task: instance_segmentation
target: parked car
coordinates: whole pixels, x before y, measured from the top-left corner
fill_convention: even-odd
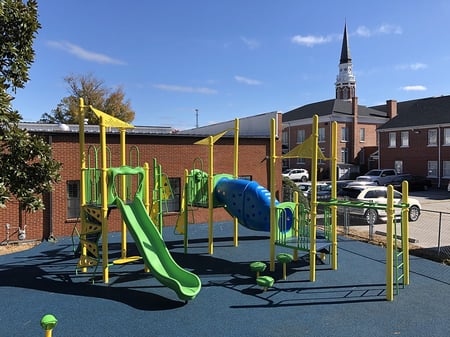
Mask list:
[[[402,174],[397,176],[393,179],[391,183],[396,190],[401,191],[402,189],[402,183],[404,180],[408,181],[408,186],[410,191],[419,190],[427,191],[432,185],[432,181],[424,176],[420,176],[408,174]]]
[[[390,184],[393,179],[397,176],[397,173],[395,169],[374,169],[369,171],[363,175],[356,178],[357,181],[369,181],[374,182],[378,185],[382,186]]]
[[[326,183],[321,182],[317,182],[317,201],[329,201],[331,197],[331,185]],[[311,189],[312,185],[311,182],[301,182],[296,184],[299,188],[307,198],[309,201],[311,198],[311,193],[312,193]]]
[[[305,169],[291,169],[282,174],[282,176],[288,177],[290,179],[294,181],[301,181],[305,182],[309,180],[309,172]]]
[[[381,204],[387,204],[387,187],[381,186],[371,186],[367,187],[361,186],[353,186],[351,187],[344,187],[340,196],[340,197],[350,201],[371,202]],[[387,216],[386,211],[379,209],[356,207],[348,207],[348,211],[350,215],[361,216],[365,219],[368,224],[375,223],[380,220],[386,220]],[[419,201],[413,198],[408,198],[409,208],[409,221],[417,221],[420,215],[421,207]],[[398,191],[394,190],[394,204],[401,204],[402,194]],[[395,207],[395,213],[398,217],[401,212],[401,208]],[[340,206],[337,211],[342,212],[345,210]]]
[[[365,187],[374,186],[378,186],[378,184],[377,183],[373,181],[355,180],[353,181],[349,181],[351,182],[347,183],[345,187],[360,186]]]

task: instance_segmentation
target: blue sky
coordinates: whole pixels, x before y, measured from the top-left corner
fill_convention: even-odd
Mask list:
[[[347,23],[350,48],[359,104],[370,106],[381,104],[390,98],[399,101],[449,94],[450,62],[449,34],[450,30],[450,0],[385,0],[371,1],[349,0],[345,1],[257,0],[128,0],[41,0],[39,4],[39,20],[42,26],[35,43],[36,58],[30,72],[31,79],[24,89],[18,90],[12,106],[22,114],[24,121],[37,121],[44,112],[51,112],[68,92],[64,76],[92,74],[109,88],[122,87],[136,114],[133,125],[171,126],[180,129],[195,128],[197,108],[199,126],[272,111],[286,112],[299,106],[335,97],[334,84],[338,70],[344,24]]]

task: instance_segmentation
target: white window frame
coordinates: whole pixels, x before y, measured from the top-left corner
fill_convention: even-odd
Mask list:
[[[409,131],[401,131],[401,143],[400,147],[406,148],[404,147],[409,147]]]
[[[438,136],[437,129],[429,129],[428,131],[427,142],[427,146],[437,146],[437,138]]]
[[[449,178],[450,176],[450,161],[443,161],[443,177],[445,178]]]
[[[318,142],[325,142],[326,140],[325,133],[325,129],[326,128],[322,127],[318,129]]]
[[[285,131],[282,132],[282,144],[285,145],[289,145],[289,132],[285,130]]]
[[[428,161],[427,164],[427,176],[430,177],[438,177],[438,162],[436,161]]]
[[[348,142],[348,128],[346,127],[342,127],[341,130],[341,142]]]
[[[341,148],[341,163],[348,163],[348,149],[346,147],[342,147],[344,148]]]
[[[360,142],[365,142],[365,128],[360,128]]]
[[[450,128],[444,128],[444,134],[443,145],[445,146],[449,146],[450,144]]]
[[[399,174],[403,173],[403,161],[401,160],[395,160],[394,163],[394,167],[398,175]]]
[[[396,148],[396,132],[389,132],[389,143],[388,147],[391,148]]]
[[[66,195],[67,199],[67,219],[72,219],[79,218],[80,216],[80,181],[78,180],[69,180],[66,184],[67,191]]]
[[[304,142],[305,140],[305,131],[304,129],[301,129],[297,130],[297,141],[296,139],[297,144],[300,144]]]

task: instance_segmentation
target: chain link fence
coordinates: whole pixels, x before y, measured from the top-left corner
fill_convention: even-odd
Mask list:
[[[409,232],[408,239],[411,253],[435,260],[440,261],[450,261],[450,212],[422,209],[421,214],[418,220],[413,222],[409,221]],[[367,224],[366,220],[352,216],[345,211],[338,219],[338,225],[341,229],[344,235],[355,235],[370,241],[374,241],[383,242],[386,235],[386,222],[379,222],[373,225]],[[397,238],[401,238],[401,230],[400,219],[397,217],[396,222],[395,234]]]

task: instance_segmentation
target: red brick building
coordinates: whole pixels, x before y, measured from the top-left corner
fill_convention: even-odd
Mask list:
[[[58,237],[71,235],[74,228],[79,223],[80,181],[80,151],[78,125],[70,125],[67,130],[63,130],[56,125],[25,123],[21,125],[32,133],[40,135],[51,144],[53,157],[62,163],[61,182],[55,185],[52,193],[44,196],[46,209],[32,214],[24,213],[22,217],[25,226],[27,240],[46,239],[51,235]],[[181,189],[184,183],[184,171],[199,167],[202,162],[204,172],[208,167],[208,147],[194,144],[198,140],[214,134],[216,127],[222,131],[228,128],[227,123],[221,123],[199,130],[190,130],[179,133],[172,133],[172,128],[146,127],[137,127],[126,132],[127,160],[131,166],[143,166],[146,161],[149,165],[151,177],[154,157],[162,167],[162,171],[169,177],[174,195],[174,199],[169,201],[166,207],[167,211],[164,217],[164,225],[172,225],[176,222],[180,205]],[[252,118],[242,119],[239,140],[239,175],[258,182],[262,186],[269,188],[269,163],[267,159],[270,153],[270,119],[275,118],[277,122],[277,133],[281,134],[281,114],[269,113]],[[233,133],[231,132],[218,140],[214,147],[214,161],[215,173],[233,173]],[[0,242],[18,240],[18,204],[12,200],[5,209],[0,209]],[[95,167],[95,148],[99,148],[99,127],[85,125],[86,148],[90,148],[87,160],[87,167]],[[107,135],[107,141],[110,152],[110,167],[120,166],[120,140],[118,131],[111,130]],[[112,210],[109,220],[110,231],[120,230],[120,212]],[[207,209],[196,209],[190,219],[194,219],[195,223],[207,223]],[[230,216],[221,208],[214,211],[214,221],[231,220]],[[281,175],[277,175],[277,190],[281,188]],[[281,140],[277,138],[277,150],[281,155]],[[281,171],[281,162],[277,162],[277,172]],[[153,191],[153,182],[150,178],[150,191]]]
[[[441,96],[413,100],[401,102],[389,101],[386,105],[373,107],[391,114],[393,118],[378,129],[379,139],[379,148],[378,153],[380,168],[394,168],[400,173],[407,173],[429,177],[437,188],[447,188],[450,178],[450,96]]]

